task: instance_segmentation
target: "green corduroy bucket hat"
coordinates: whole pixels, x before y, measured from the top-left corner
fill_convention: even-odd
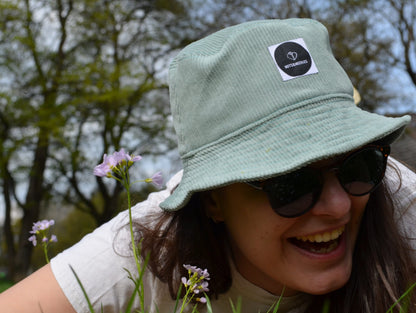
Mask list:
[[[181,209],[195,192],[212,189],[235,182],[263,179],[293,171],[318,160],[347,152],[390,135],[397,138],[411,117],[391,118],[363,111],[354,104],[353,87],[347,75],[332,54],[326,28],[317,21],[306,19],[289,19],[285,20],[265,20],[248,22],[224,29],[191,44],[182,50],[172,62],[169,71],[170,98],[174,125],[178,139],[178,145],[183,164],[183,177],[177,188],[160,206],[165,210],[171,211]]]

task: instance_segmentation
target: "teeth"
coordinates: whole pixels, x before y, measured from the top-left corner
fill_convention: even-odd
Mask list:
[[[343,226],[339,228],[330,232],[327,232],[319,234],[305,236],[301,236],[295,238],[297,239],[306,242],[306,241],[313,242],[327,242],[338,238],[344,232],[345,228],[345,226]]]
[[[336,248],[338,245],[338,243],[337,242],[333,242],[327,247],[317,248],[313,248],[313,247],[308,250],[312,252],[314,253],[323,254],[329,253],[336,249]]]

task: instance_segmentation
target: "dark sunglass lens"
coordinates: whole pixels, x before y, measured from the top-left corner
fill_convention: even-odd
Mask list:
[[[339,174],[339,180],[346,191],[352,195],[359,196],[367,194],[374,190],[383,179],[386,166],[386,158],[384,153],[377,147],[369,147],[355,153],[345,160],[340,169]]]
[[[302,214],[312,207],[318,198],[321,190],[322,182],[320,173],[310,168],[304,168],[304,169],[272,179],[265,184],[263,190],[267,192],[271,206],[276,213],[285,217],[295,217]]]
[[[317,191],[308,193],[303,195],[295,200],[285,205],[281,205],[281,203],[274,203],[275,198],[269,198],[272,207],[275,212],[281,216],[290,218],[299,216],[307,212],[316,202],[319,197],[320,193],[318,189]]]

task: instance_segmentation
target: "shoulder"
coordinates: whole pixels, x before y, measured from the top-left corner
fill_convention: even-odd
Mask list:
[[[416,249],[416,231],[414,225],[416,225],[416,173],[407,166],[393,158],[389,158],[389,163],[386,172],[386,176],[385,180],[387,188],[391,195],[395,209],[395,218],[403,235],[410,240],[410,244]]]
[[[388,166],[386,170],[385,181],[388,189],[396,203],[402,206],[411,204],[416,198],[416,173],[404,164],[393,158],[389,158]]]

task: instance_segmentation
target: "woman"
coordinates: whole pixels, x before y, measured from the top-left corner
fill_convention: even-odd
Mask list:
[[[227,28],[189,45],[172,62],[169,73],[172,112],[184,169],[169,182],[166,190],[150,195],[148,200],[138,205],[134,209],[143,255],[151,255],[144,279],[146,309],[150,312],[172,312],[182,276],[186,275],[183,263],[209,269],[209,291],[213,312],[231,312],[230,302],[242,301],[242,312],[267,312],[283,293],[278,312],[321,312],[324,304],[332,312],[385,312],[416,279],[411,227],[414,217],[412,184],[416,181],[414,174],[393,159],[387,164],[390,143],[396,139],[409,121],[408,117],[389,118],[365,112],[356,107],[353,100],[353,88],[347,76],[332,55],[326,29],[316,21],[303,19],[251,21]],[[34,304],[42,307],[43,312],[88,312],[88,306],[68,264],[76,270],[97,312],[121,312],[125,307],[134,287],[123,268],[134,272],[134,261],[128,255],[128,233],[120,226],[126,223],[127,214],[123,213],[53,259],[51,263],[0,297],[0,307],[10,308],[8,312],[33,312]],[[38,288],[32,296],[26,296],[34,287]],[[413,300],[407,310],[415,312]]]

